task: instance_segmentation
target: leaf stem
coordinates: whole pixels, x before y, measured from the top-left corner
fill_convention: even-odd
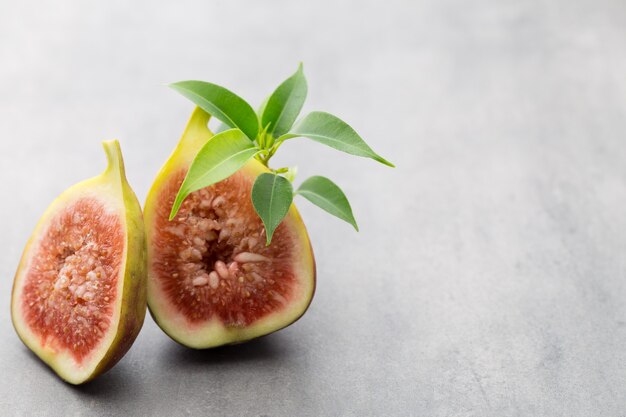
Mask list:
[[[255,158],[264,165],[269,168],[269,161],[276,152],[282,142],[275,139],[271,133],[266,133],[270,125],[268,124],[259,134],[256,139],[256,141],[262,150]]]

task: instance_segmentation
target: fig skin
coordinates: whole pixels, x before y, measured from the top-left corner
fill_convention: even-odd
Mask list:
[[[90,381],[112,368],[129,350],[136,338],[143,324],[147,308],[146,279],[146,252],[145,233],[141,208],[136,196],[127,181],[120,147],[117,140],[102,142],[109,164],[101,175],[81,182],[67,189],[52,202],[40,219],[26,245],[16,272],[12,292],[11,315],[13,325],[21,341],[66,382],[77,385]],[[38,242],[39,235],[45,232],[50,220],[67,206],[84,196],[93,196],[116,207],[125,227],[125,248],[123,252],[124,259],[121,268],[122,273],[117,277],[124,283],[118,285],[117,298],[110,303],[120,310],[115,333],[109,346],[97,345],[96,350],[107,349],[96,364],[91,364],[84,369],[73,366],[52,347],[42,343],[37,336],[29,330],[28,325],[23,319],[21,311],[21,299],[23,279],[28,269],[31,256],[36,255],[34,244]]]
[[[316,283],[316,267],[312,248],[306,228],[294,203],[283,221],[297,238],[297,244],[300,249],[298,262],[293,266],[294,274],[298,277],[301,293],[298,298],[285,309],[274,312],[245,327],[227,327],[216,319],[200,326],[191,324],[185,320],[184,313],[178,311],[168,301],[165,294],[160,291],[156,275],[151,269],[152,247],[155,236],[156,207],[161,192],[171,178],[182,170],[186,171],[199,150],[213,135],[208,126],[211,115],[196,107],[178,144],[158,174],[148,194],[144,208],[144,216],[146,228],[148,265],[148,308],[152,317],[160,328],[174,340],[184,346],[196,349],[205,349],[231,344],[237,344],[272,333],[288,326],[298,320],[306,312],[314,295]],[[253,158],[239,172],[252,178],[270,170]]]

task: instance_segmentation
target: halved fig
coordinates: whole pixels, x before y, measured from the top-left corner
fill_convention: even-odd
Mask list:
[[[79,183],[66,190],[50,205],[40,220],[25,248],[14,279],[11,308],[13,324],[21,340],[63,379],[72,384],[80,384],[92,379],[109,369],[121,359],[131,346],[142,326],[146,310],[146,267],[144,227],[140,206],[126,179],[121,152],[118,141],[107,141],[103,143],[109,166],[100,176]]]
[[[159,326],[172,338],[183,345],[194,348],[206,348],[246,341],[278,330],[294,322],[305,312],[313,296],[315,284],[315,262],[306,229],[294,205],[275,232],[270,246],[265,245],[265,230],[252,205],[251,191],[255,178],[261,173],[269,171],[259,161],[252,160],[236,173],[223,181],[190,194],[172,221],[167,220],[177,192],[197,151],[213,136],[208,127],[209,115],[197,107],[178,145],[159,173],[149,193],[144,209],[148,247],[148,303],[150,312]]]

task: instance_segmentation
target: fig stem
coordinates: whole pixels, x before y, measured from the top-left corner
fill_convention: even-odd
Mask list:
[[[105,173],[109,174],[110,173],[120,175],[123,179],[125,176],[125,171],[123,159],[121,150],[119,142],[116,140],[110,140],[106,141],[103,141],[102,144],[106,154],[108,164]]]

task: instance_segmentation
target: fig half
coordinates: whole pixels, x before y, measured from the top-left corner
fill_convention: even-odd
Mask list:
[[[315,263],[307,232],[294,204],[275,232],[270,246],[266,246],[265,229],[252,204],[251,191],[254,181],[259,174],[269,171],[264,165],[253,159],[237,172],[225,180],[190,194],[172,221],[168,219],[176,194],[197,152],[213,135],[208,128],[209,115],[200,108],[196,108],[178,145],[159,173],[148,195],[144,210],[148,250],[148,303],[150,312],[159,326],[172,338],[183,345],[194,348],[206,348],[241,342],[274,332],[292,323],[304,314],[311,301],[315,286]]]
[[[75,185],[63,192],[48,208],[38,223],[24,250],[14,281],[11,308],[13,324],[21,340],[63,379],[71,384],[80,384],[92,379],[109,369],[121,359],[133,343],[143,323],[146,310],[146,267],[144,227],[140,206],[126,179],[120,147],[118,141],[107,141],[103,143],[109,166],[101,175]]]

